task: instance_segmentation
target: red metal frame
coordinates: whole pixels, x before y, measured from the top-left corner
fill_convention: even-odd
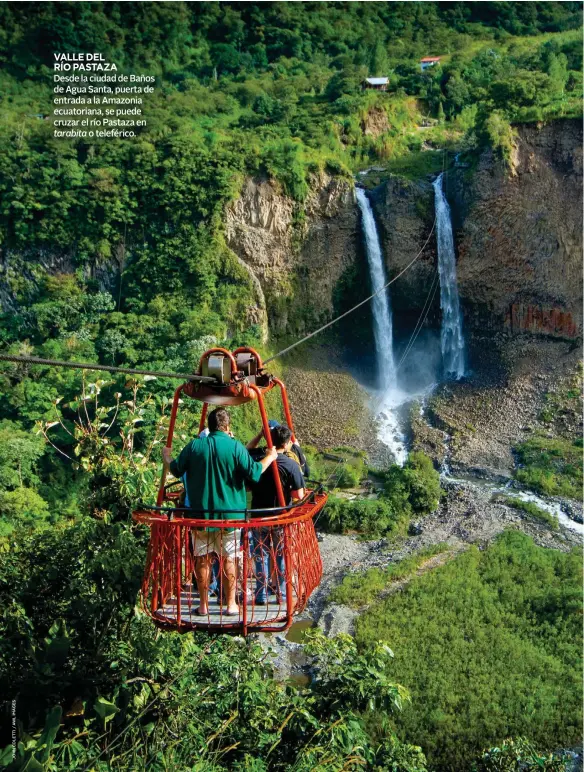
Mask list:
[[[286,417],[287,424],[290,429],[292,433],[292,438],[293,442],[296,442],[295,432],[292,417],[286,388],[282,381],[278,377],[273,377],[274,383],[278,385],[280,389],[285,417]]]
[[[253,511],[249,512],[245,520],[213,520],[212,531],[220,535],[222,553],[224,540],[232,539],[233,529],[241,529],[243,549],[241,558],[235,557],[235,566],[240,559],[243,570],[238,582],[241,586],[243,597],[238,621],[227,621],[223,612],[219,611],[219,622],[193,617],[191,581],[194,564],[192,532],[211,534],[209,519],[168,516],[153,509],[146,508],[133,512],[133,520],[151,527],[150,543],[141,593],[142,607],[160,627],[182,631],[201,629],[213,632],[230,632],[246,634],[250,631],[284,631],[292,624],[293,615],[304,608],[310,595],[319,583],[322,575],[322,565],[313,519],[324,507],[328,496],[324,492],[309,492],[304,500],[292,508],[270,517],[253,517]],[[263,367],[261,357],[253,348],[240,347],[232,353],[222,348],[212,348],[200,358],[199,373],[206,356],[217,353],[229,357],[232,376],[230,384],[204,387],[189,382],[176,389],[171,410],[166,447],[171,448],[180,398],[184,394],[203,402],[199,433],[204,430],[209,403],[234,405],[255,400],[258,405],[267,448],[273,447],[263,395],[276,385],[280,389],[284,414],[295,439],[293,422],[286,387],[280,379],[265,374],[247,379],[237,371],[236,356],[240,353],[250,353],[256,358],[259,372]],[[285,609],[278,600],[275,611],[267,607],[263,620],[254,601],[249,609],[247,598],[253,579],[254,561],[251,557],[251,537],[258,540],[258,533],[271,545],[272,556],[269,561],[275,560],[274,543],[280,544],[278,555],[283,553],[286,594]],[[166,492],[164,472],[157,496],[157,508],[168,502],[172,510],[178,496],[176,492]],[[272,470],[279,506],[286,507],[285,499],[277,463],[272,463]],[[276,578],[283,575],[281,569],[274,569]],[[224,557],[219,557],[220,569],[222,573]],[[182,605],[186,594],[187,606]]]
[[[213,521],[213,528],[224,531],[236,528],[242,529],[243,545],[241,586],[243,597],[253,588],[254,577],[248,575],[250,561],[249,552],[250,535],[257,529],[280,529],[283,535],[286,578],[286,607],[280,607],[269,617],[258,615],[258,605],[240,604],[240,614],[236,621],[230,621],[223,612],[214,624],[209,618],[199,618],[193,613],[190,600],[186,607],[182,601],[191,568],[187,559],[189,542],[191,532],[208,529],[210,521],[202,518],[179,518],[171,520],[163,513],[146,509],[134,512],[134,520],[151,527],[151,539],[141,591],[141,606],[159,627],[181,631],[200,630],[219,633],[228,632],[246,635],[250,632],[282,632],[289,628],[293,620],[293,616],[303,610],[311,594],[318,585],[322,576],[322,564],[313,520],[326,504],[327,494],[314,492],[305,502],[281,515],[265,518]],[[176,599],[176,603],[168,604],[171,598]],[[169,611],[176,605],[176,612]],[[185,607],[189,612],[183,616]]]
[[[183,384],[175,390],[171,412],[168,432],[167,435],[166,447],[170,449],[172,448],[172,441],[176,420],[177,412],[181,394],[184,388]],[[157,497],[157,507],[162,505],[164,498],[164,487],[166,476],[165,470],[163,469],[161,480]]]
[[[257,362],[257,367],[258,371],[263,369],[263,365],[261,357],[258,352],[254,349],[250,347],[239,347],[232,352],[235,359],[238,353],[250,353],[256,358]]]

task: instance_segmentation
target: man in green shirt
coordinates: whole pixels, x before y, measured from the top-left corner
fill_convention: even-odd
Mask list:
[[[254,461],[245,447],[231,436],[229,413],[223,408],[217,408],[210,413],[208,418],[209,436],[195,439],[183,448],[177,459],[172,460],[172,450],[166,447],[162,450],[165,474],[169,471],[180,480],[185,474],[185,485],[190,507],[205,513],[193,515],[207,519],[229,519],[242,520],[246,517],[243,511],[247,508],[246,482],[256,483],[278,455],[274,448],[260,461]],[[226,585],[227,605],[226,616],[238,615],[239,611],[235,598],[236,580],[236,559],[240,543],[241,529],[208,528],[194,531],[193,547],[195,558],[195,573],[200,596],[200,605],[195,614],[208,615],[208,592],[213,552],[217,554],[221,562]]]

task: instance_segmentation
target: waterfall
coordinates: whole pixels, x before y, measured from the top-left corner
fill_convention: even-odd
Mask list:
[[[372,303],[374,333],[379,393],[374,399],[374,411],[377,421],[378,437],[390,450],[397,464],[403,465],[407,457],[405,438],[399,427],[398,409],[405,397],[397,388],[396,368],[393,351],[393,339],[392,318],[389,291],[383,288],[387,282],[379,237],[372,209],[364,189],[356,188],[356,196],[362,219],[366,250],[371,280],[372,292],[376,293]]]
[[[443,176],[441,173],[434,182],[438,257],[438,265],[440,284],[440,299],[442,316],[441,337],[441,347],[444,372],[446,377],[460,379],[465,373],[464,339],[462,329],[462,323],[456,273],[456,265],[450,208],[443,191]]]
[[[380,242],[371,205],[365,191],[361,188],[356,188],[357,201],[361,212],[368,261],[371,280],[372,292],[377,293],[373,299],[373,319],[378,379],[378,384],[381,389],[389,390],[396,387],[396,371],[393,353],[393,335],[391,310],[388,290],[381,291],[386,283],[386,278]]]

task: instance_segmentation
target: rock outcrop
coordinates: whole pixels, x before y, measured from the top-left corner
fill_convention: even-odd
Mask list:
[[[421,252],[417,260],[391,287],[391,295],[395,326],[399,330],[400,326],[414,325],[422,309],[436,272],[436,242],[432,229],[434,217],[434,197],[431,184],[424,180],[414,182],[392,175],[387,181],[372,191],[370,196],[375,214],[385,259],[388,278],[394,278],[403,271],[417,254]],[[428,317],[428,323],[433,324],[439,319],[439,296],[437,292]]]
[[[301,206],[285,195],[276,182],[264,179],[246,179],[239,198],[227,209],[225,229],[227,244],[258,280],[263,293],[272,334],[302,333],[329,319],[333,311],[335,287],[345,271],[353,265],[359,252],[359,232],[358,213],[350,180],[324,175],[312,179],[311,192],[306,202]]]
[[[364,135],[376,138],[387,132],[390,127],[388,116],[386,111],[379,107],[371,107],[362,120],[361,124],[361,128]]]
[[[582,126],[580,121],[564,120],[538,126],[518,127],[512,175],[488,151],[482,155],[475,170],[456,169],[448,177],[448,190],[455,218],[459,287],[468,327],[483,331],[505,328],[514,333],[525,331],[547,336],[574,338],[582,335]]]

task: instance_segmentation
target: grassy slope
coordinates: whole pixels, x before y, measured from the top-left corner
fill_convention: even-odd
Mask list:
[[[395,652],[394,678],[412,690],[412,706],[397,719],[401,734],[422,744],[433,768],[462,772],[481,748],[501,741],[506,736],[527,735],[549,749],[576,743],[581,735],[580,666],[581,635],[580,614],[581,554],[576,551],[568,555],[535,546],[526,535],[509,531],[483,553],[474,548],[434,571],[414,578],[405,589],[374,606],[357,621],[356,636],[360,646],[368,647],[378,640],[385,640]]]

